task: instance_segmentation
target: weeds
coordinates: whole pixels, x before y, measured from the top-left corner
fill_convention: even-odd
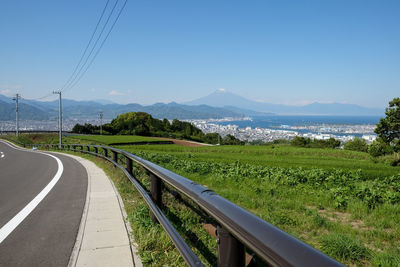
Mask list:
[[[370,254],[369,250],[362,245],[361,242],[353,237],[350,237],[346,235],[340,234],[330,234],[328,235],[324,235],[321,239],[321,250],[332,257],[343,260],[348,260],[354,262],[359,262],[363,260],[368,258]]]

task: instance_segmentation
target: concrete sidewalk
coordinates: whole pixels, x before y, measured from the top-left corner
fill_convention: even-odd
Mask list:
[[[136,247],[133,240],[130,241],[130,227],[126,220],[126,214],[122,202],[117,191],[110,180],[106,175],[103,170],[98,167],[91,161],[75,156],[62,153],[74,158],[78,161],[86,168],[88,175],[88,193],[79,231],[74,249],[70,259],[69,266],[79,267],[84,266],[142,266]]]

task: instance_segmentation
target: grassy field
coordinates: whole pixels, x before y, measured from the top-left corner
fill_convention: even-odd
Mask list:
[[[227,163],[231,163],[237,161],[255,165],[275,167],[292,167],[315,168],[332,169],[355,170],[361,169],[366,174],[374,177],[378,177],[396,174],[400,172],[399,168],[394,167],[381,163],[374,163],[367,153],[344,150],[332,149],[306,148],[302,148],[285,145],[255,146],[222,146],[200,147],[187,147],[172,145],[145,145],[143,146],[125,146],[120,148],[131,152],[144,151],[173,155],[179,158],[186,158],[189,153],[192,157],[191,160],[196,161],[203,161]]]
[[[400,266],[400,168],[373,162],[367,153],[329,149],[300,148],[283,145],[257,146],[235,146],[185,147],[173,145],[144,145],[142,146],[121,146],[121,148],[137,154],[201,184],[213,190],[224,197],[345,264],[351,266]],[[111,167],[100,160],[95,160],[114,180],[125,203],[129,218],[133,225],[135,237],[139,245],[140,254],[146,266],[161,266],[165,264],[173,266],[186,266],[161,228],[152,224],[148,210],[133,187],[122,175],[118,175]],[[163,194],[164,211],[178,230],[207,265],[214,266],[216,261],[215,240],[209,237],[199,225],[206,220],[167,194]],[[147,188],[149,183],[145,173],[139,168],[135,168],[135,175]]]
[[[400,266],[400,168],[373,163],[366,153],[336,150],[299,148],[287,146],[275,146],[237,147],[231,146],[190,148],[186,147],[157,145],[157,146],[124,147],[124,148],[210,188],[228,199],[347,265],[354,266]]]
[[[100,144],[106,144],[106,145],[114,143],[123,143],[142,142],[149,142],[162,141],[157,139],[149,137],[140,136],[124,135],[116,135],[112,136],[102,135],[103,136],[97,135],[72,135],[67,137],[67,139],[77,139],[77,140],[93,142]]]
[[[126,135],[116,135],[112,136],[106,135],[69,135],[63,137],[63,144],[81,144],[79,143],[87,144],[101,144],[108,145],[114,143],[122,143],[145,142],[150,142],[163,141],[158,139],[149,137]],[[17,140],[23,143],[30,144],[56,144],[59,142],[59,138],[57,134],[21,134]],[[8,135],[4,137],[15,140],[15,135]]]

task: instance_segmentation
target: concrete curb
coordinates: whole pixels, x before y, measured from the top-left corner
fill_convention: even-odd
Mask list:
[[[87,192],[85,205],[84,207],[80,225],[79,228],[75,244],[73,250],[71,254],[70,260],[67,267],[71,267],[76,266],[77,261],[82,242],[84,233],[87,216],[89,204],[90,202],[91,182],[91,176],[85,166],[86,173],[87,171],[88,181]],[[79,161],[80,157],[72,157]],[[58,153],[64,155],[66,155],[63,153]],[[54,152],[57,153],[59,152]]]

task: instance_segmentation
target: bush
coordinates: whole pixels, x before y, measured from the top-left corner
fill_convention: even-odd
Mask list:
[[[367,142],[363,139],[359,138],[355,138],[354,140],[349,141],[344,144],[344,149],[349,150],[355,151],[366,152],[368,151],[368,146]]]
[[[318,148],[336,148],[340,146],[340,141],[333,138],[331,138],[327,140],[322,140],[316,139],[312,140],[309,138],[300,137],[296,136],[291,142],[292,147],[293,146],[303,147]]]
[[[389,145],[385,143],[380,139],[378,139],[369,145],[368,149],[368,153],[373,157],[377,157],[393,153],[394,152],[393,148]]]
[[[245,142],[238,139],[232,135],[229,134],[225,136],[222,140],[222,144],[225,145],[244,145]]]
[[[292,144],[290,145],[301,147],[305,147],[311,143],[311,139],[310,138],[306,138],[297,136],[290,142]]]

